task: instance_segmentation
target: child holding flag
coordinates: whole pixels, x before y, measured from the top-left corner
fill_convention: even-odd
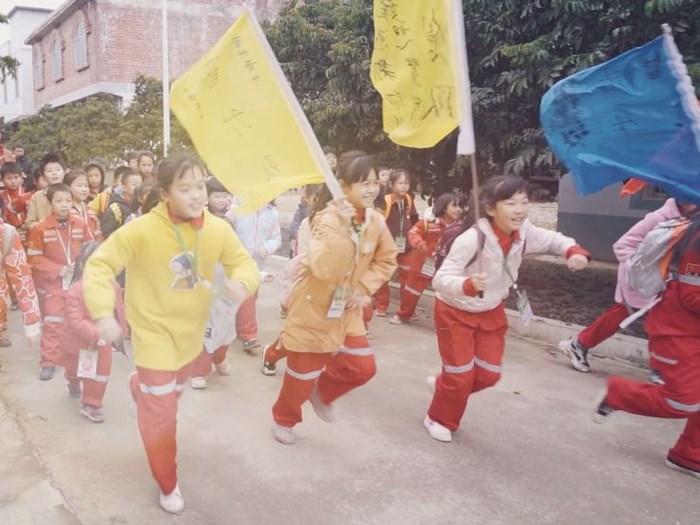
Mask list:
[[[309,399],[319,418],[329,422],[333,420],[333,402],[343,395],[369,381],[375,373],[375,359],[366,336],[361,309],[371,301],[371,296],[396,270],[396,246],[380,214],[372,209],[378,190],[378,179],[370,157],[359,151],[342,155],[337,167],[338,177],[346,200],[330,205],[330,193],[326,188],[320,196],[310,216],[312,235],[308,254],[298,280],[291,291],[287,318],[278,343],[265,349],[263,360],[270,365],[287,356],[287,366],[282,388],[272,410],[274,422],[273,433],[276,440],[284,444],[294,444],[295,438],[293,427],[302,420],[302,404]]]
[[[224,290],[228,298],[239,303],[256,291],[259,281],[258,268],[229,226],[204,210],[207,201],[206,170],[200,162],[181,155],[175,155],[162,160],[158,167],[156,192],[161,195],[161,202],[148,213],[114,232],[89,259],[84,276],[85,302],[100,331],[100,338],[108,344],[120,338],[121,328],[114,316],[115,303],[113,283],[117,275],[126,269],[126,302],[127,320],[131,328],[135,370],[130,379],[131,394],[136,402],[139,427],[152,473],[160,489],[160,505],[168,513],[181,513],[185,504],[178,486],[176,459],[176,425],[178,400],[190,373],[190,366],[202,350],[205,328],[212,299],[211,285],[216,265],[222,263],[226,280]]]
[[[455,240],[445,260],[433,279],[433,286],[437,294],[435,309],[435,326],[443,370],[437,379],[429,378],[429,383],[435,387],[433,399],[423,423],[430,436],[438,441],[451,442],[453,433],[459,426],[471,394],[495,385],[500,378],[507,323],[503,302],[507,297],[511,287],[517,291],[518,270],[524,254],[550,252],[567,257],[569,270],[575,271],[585,268],[588,262],[588,253],[576,244],[574,239],[536,227],[527,220],[529,187],[526,181],[512,175],[491,178],[481,191],[481,208],[487,215]],[[531,313],[526,295],[519,291],[519,309],[525,322]]]

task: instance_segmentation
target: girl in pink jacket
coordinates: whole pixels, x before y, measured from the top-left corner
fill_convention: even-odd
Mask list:
[[[448,254],[433,280],[433,287],[437,295],[434,320],[443,372],[436,378],[429,378],[429,384],[435,387],[433,399],[424,421],[424,426],[430,436],[439,441],[451,442],[453,433],[459,426],[471,394],[495,385],[500,378],[507,322],[503,301],[508,297],[511,287],[517,291],[519,298],[518,305],[525,323],[533,313],[528,305],[526,294],[517,289],[518,271],[524,254],[551,252],[567,258],[569,268],[573,271],[585,268],[590,255],[572,239],[559,233],[536,227],[527,220],[529,186],[522,178],[501,176],[490,179],[481,192],[481,209],[486,216],[455,239]]]
[[[618,330],[621,322],[638,310],[646,306],[650,300],[639,295],[628,283],[628,272],[626,263],[635,253],[637,249],[648,233],[656,227],[661,222],[685,215],[694,209],[695,205],[677,203],[674,198],[669,198],[662,207],[648,214],[620,238],[613,246],[614,252],[619,263],[617,283],[615,293],[615,304],[609,308],[587,327],[576,336],[563,340],[559,344],[559,349],[568,356],[574,369],[584,373],[590,373],[591,369],[587,357],[588,351],[615,334]],[[656,372],[652,372],[651,380],[658,383],[663,381]]]

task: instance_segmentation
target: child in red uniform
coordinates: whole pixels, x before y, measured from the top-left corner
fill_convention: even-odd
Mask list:
[[[402,324],[407,322],[415,316],[415,310],[421,295],[434,276],[435,270],[435,250],[440,238],[447,227],[454,225],[462,220],[465,206],[463,195],[454,193],[445,193],[437,199],[434,206],[434,220],[420,220],[409,230],[408,241],[412,249],[405,259],[410,268],[407,279],[401,289],[401,298],[400,309],[390,322],[394,324]]]
[[[434,396],[423,423],[430,436],[439,441],[450,442],[454,431],[458,428],[471,395],[496,384],[500,376],[507,324],[503,301],[508,297],[510,288],[516,289],[518,270],[524,254],[550,252],[567,257],[569,269],[573,271],[584,269],[588,262],[588,253],[577,245],[574,240],[561,234],[536,227],[527,220],[529,188],[527,182],[517,177],[495,177],[488,181],[481,193],[481,205],[486,217],[455,239],[445,260],[433,279],[433,286],[437,294],[435,306],[435,326],[443,370],[437,378],[428,381],[435,386]],[[521,303],[525,322],[528,309]]]
[[[700,218],[695,218],[676,248],[673,256],[678,263],[678,275],[668,282],[661,301],[649,312],[645,325],[649,338],[650,363],[652,368],[659,371],[666,385],[650,384],[618,377],[609,377],[607,388],[601,395],[602,401],[596,405],[594,420],[601,422],[615,410],[621,410],[634,414],[650,417],[676,419],[687,419],[685,427],[675,446],[667,452],[666,466],[700,479]]]
[[[407,281],[409,268],[406,261],[407,254],[411,250],[407,239],[409,231],[419,218],[413,200],[409,194],[410,186],[410,175],[405,169],[392,170],[389,181],[391,192],[385,195],[383,206],[386,223],[396,243],[398,250],[399,278],[402,290]],[[374,295],[374,304],[377,316],[382,317],[386,316],[390,301],[390,289],[387,281]]]
[[[28,238],[27,253],[39,297],[44,323],[41,341],[40,379],[44,381],[52,379],[55,373],[55,367],[60,356],[60,348],[65,330],[65,295],[72,281],[74,262],[84,243],[91,240],[87,225],[81,220],[71,215],[73,199],[70,187],[62,183],[48,186],[46,195],[51,207],[50,215],[31,229]]]
[[[65,296],[65,307],[67,328],[62,348],[63,354],[62,363],[65,367],[65,375],[68,383],[70,397],[81,397],[81,381],[83,385],[81,409],[80,413],[89,420],[96,423],[103,422],[102,404],[111,367],[112,347],[100,338],[98,327],[91,317],[84,302],[82,279],[83,270],[88,259],[99,245],[98,241],[85,243],[75,263],[73,283]],[[122,327],[125,328],[124,306],[120,286],[115,281],[114,286],[117,317]],[[87,374],[79,375],[80,354],[93,353],[93,357],[96,361],[96,366]]]
[[[73,199],[73,206],[70,213],[84,222],[88,227],[88,232],[91,240],[102,241],[102,234],[100,228],[100,221],[96,213],[86,204],[87,202],[90,190],[87,175],[81,170],[74,170],[65,176],[64,183],[71,188]]]
[[[2,199],[2,217],[5,222],[17,228],[21,239],[24,242],[26,238],[26,233],[23,227],[27,217],[27,206],[33,192],[24,191],[23,184],[22,173],[19,165],[15,163],[5,163],[0,169],[0,173],[5,189],[0,192],[0,199]]]

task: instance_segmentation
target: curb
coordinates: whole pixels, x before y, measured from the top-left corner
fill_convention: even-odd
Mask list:
[[[509,327],[509,335],[529,339],[556,347],[560,341],[576,335],[586,327],[567,323],[552,319],[534,316],[528,326],[524,327],[521,322],[519,312],[506,309]],[[617,359],[628,362],[636,366],[648,367],[648,355],[647,340],[620,334],[616,334],[596,347],[590,354],[596,357]],[[435,295],[433,291],[426,290],[419,300],[417,312],[420,320],[414,324],[433,330],[432,318],[433,306]],[[281,270],[289,258],[274,255],[267,258],[275,270]],[[393,293],[392,307],[397,307],[397,298]],[[391,282],[390,287],[395,289],[399,287],[398,283]]]

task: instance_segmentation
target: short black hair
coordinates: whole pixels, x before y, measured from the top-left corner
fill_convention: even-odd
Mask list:
[[[211,178],[206,182],[207,194],[208,196],[216,192],[220,192],[231,193],[223,185],[220,181],[215,178]]]
[[[19,164],[14,162],[7,162],[0,167],[0,175],[3,179],[6,175],[13,174],[21,174],[22,170]]]
[[[70,186],[64,183],[56,183],[48,186],[46,193],[47,200],[51,203],[54,197],[57,193],[67,193],[72,196],[72,192]]]
[[[63,159],[59,154],[55,153],[48,153],[41,158],[38,169],[39,176],[44,176],[44,171],[47,165],[51,163],[57,163],[61,165],[65,169],[66,165]]]
[[[115,181],[119,180],[125,173],[129,172],[133,172],[134,170],[128,166],[119,166],[114,170],[113,177]]]

